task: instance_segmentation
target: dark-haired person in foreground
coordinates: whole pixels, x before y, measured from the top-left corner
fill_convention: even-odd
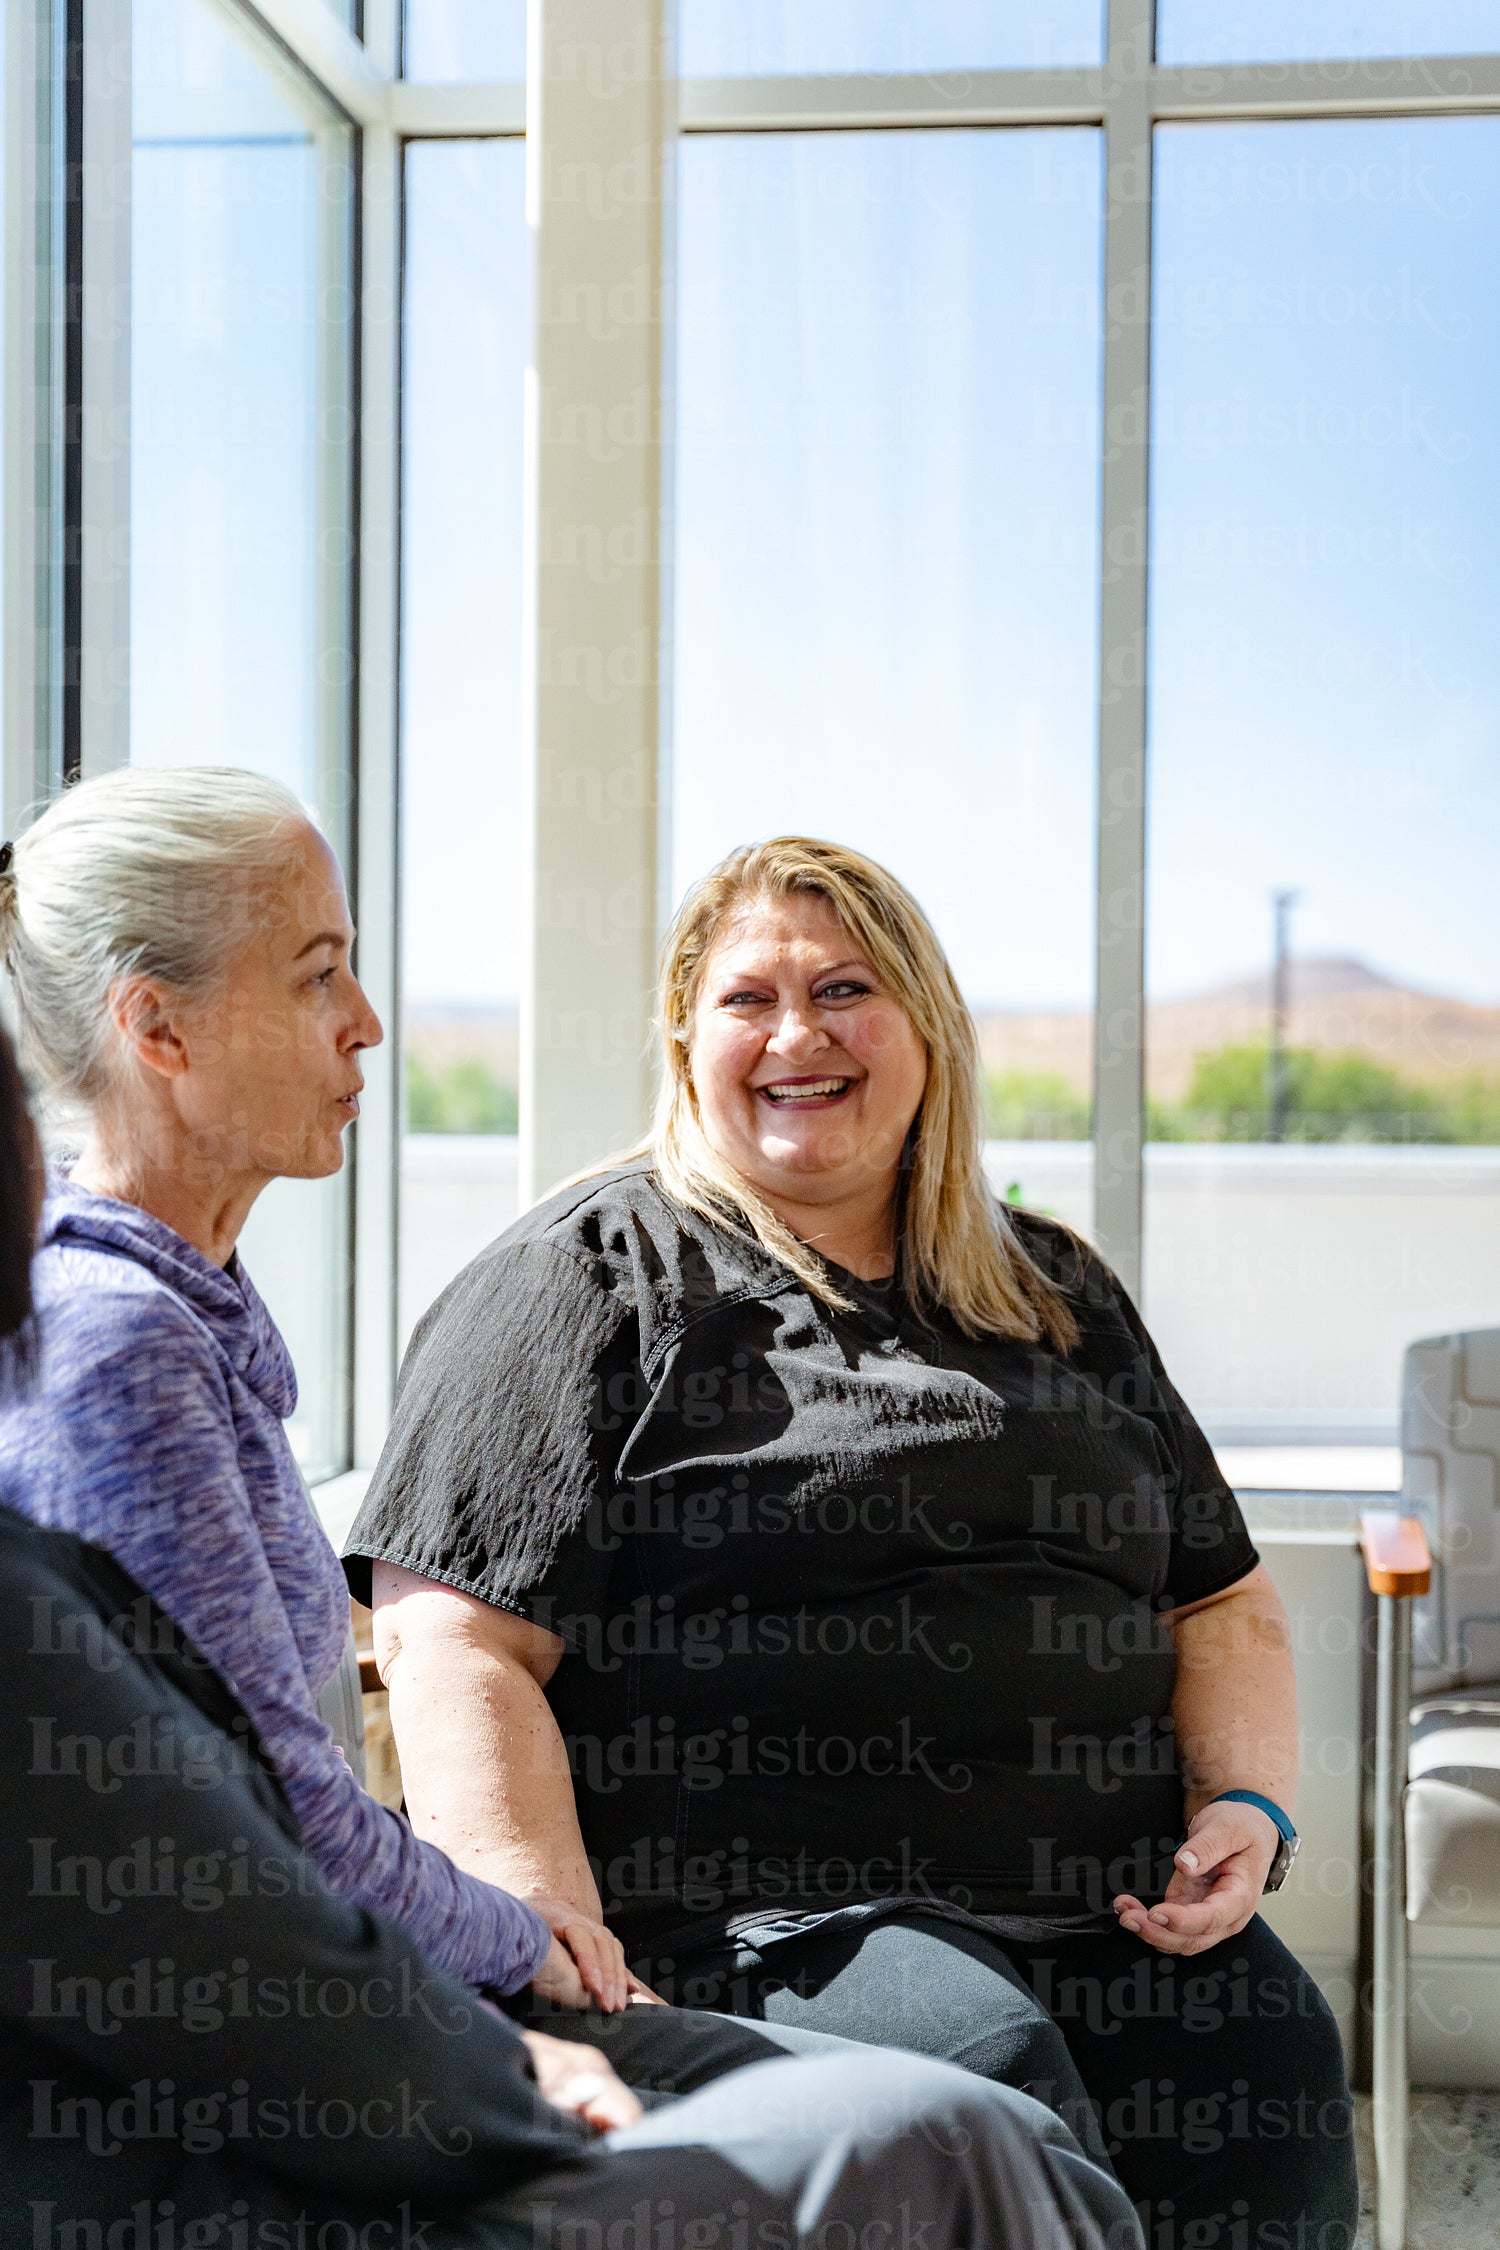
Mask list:
[[[914,2056],[870,2053],[760,2062],[647,2117],[598,2052],[519,2029],[426,1962],[397,1925],[331,1893],[303,1853],[288,1802],[245,1715],[219,1676],[108,1554],[0,1507],[0,1778],[9,1811],[0,1842],[0,1895],[9,1941],[0,1975],[0,2241],[37,2250],[411,2250],[634,2239],[657,2250],[894,2243],[1139,2250],[1139,2229],[1122,2192],[1039,2104]],[[41,1196],[41,1164],[9,1044],[0,1032],[0,1382],[26,1384],[30,1256]]]

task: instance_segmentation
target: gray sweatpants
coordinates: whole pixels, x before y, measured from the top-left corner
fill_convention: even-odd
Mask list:
[[[1038,2101],[951,2065],[897,2051],[855,2050],[805,2059],[767,2060],[736,2071],[610,2135],[576,2165],[547,2172],[474,2214],[475,2242],[524,2239],[537,2250],[1143,2250],[1139,2224],[1121,2186],[1085,2156],[1066,2126]]]

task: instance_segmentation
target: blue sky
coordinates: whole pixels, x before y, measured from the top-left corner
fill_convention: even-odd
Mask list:
[[[305,108],[202,0],[137,0],[133,96],[131,510],[132,754],[143,763],[239,763],[275,773],[309,798],[317,795],[318,476],[316,339],[318,168]]]
[[[515,998],[522,941],[521,756],[521,581],[522,423],[530,253],[524,213],[524,150],[520,141],[417,144],[407,151],[403,676],[404,954],[408,991],[417,997],[474,1001]]]
[[[526,42],[526,0],[405,0],[404,57],[406,76],[426,82],[452,82],[460,80],[518,80],[524,77]]]
[[[689,141],[681,165],[674,873],[677,892],[732,845],[790,828],[851,843],[890,863],[931,911],[971,994],[1066,1002],[1087,997],[1091,960],[1099,414],[1099,136],[1091,131],[763,136]]]
[[[1102,42],[1102,0],[924,0],[916,7],[908,0],[679,0],[680,59],[684,73],[708,75],[827,71],[913,71],[1076,66],[1098,61]]]
[[[1500,1002],[1500,917],[1495,910],[1495,841],[1500,832],[1500,448],[1493,377],[1500,360],[1500,119],[1167,128],[1158,135],[1149,952],[1153,990],[1182,990],[1257,959],[1268,945],[1270,887],[1301,888],[1293,939],[1299,951],[1355,953],[1414,985]]]
[[[1251,62],[1354,56],[1397,56],[1493,52],[1500,43],[1500,7],[1495,0],[1157,0],[1157,49],[1164,63]]]

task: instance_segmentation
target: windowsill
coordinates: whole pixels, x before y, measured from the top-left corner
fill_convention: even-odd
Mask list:
[[[1317,1445],[1247,1446],[1220,1444],[1214,1450],[1223,1475],[1237,1492],[1396,1496],[1403,1484],[1400,1447]]]

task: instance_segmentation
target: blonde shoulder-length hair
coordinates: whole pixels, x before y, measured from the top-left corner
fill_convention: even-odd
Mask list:
[[[784,836],[732,852],[687,894],[664,944],[657,990],[663,1073],[653,1131],[629,1156],[649,1159],[666,1196],[718,1225],[750,1233],[822,1303],[851,1310],[816,1251],[793,1234],[751,1185],[712,1148],[703,1129],[691,1074],[692,1027],[706,963],[727,926],[752,902],[810,893],[826,899],[907,1015],[927,1051],[927,1081],[903,1159],[899,1219],[900,1269],[904,1286],[918,1311],[944,1310],[966,1333],[1045,1341],[1064,1354],[1077,1344],[1079,1329],[1066,1297],[1028,1254],[982,1174],[978,1044],[973,1021],[941,945],[918,903],[887,869],[848,847],[797,836]]]

